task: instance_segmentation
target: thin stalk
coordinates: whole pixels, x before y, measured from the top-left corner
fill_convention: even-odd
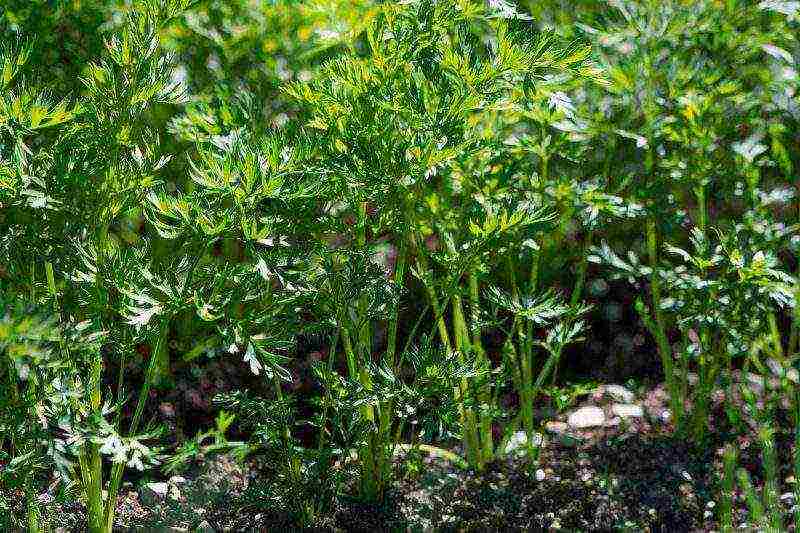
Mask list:
[[[31,262],[30,287],[30,298],[31,302],[36,302],[36,264],[35,260]]]
[[[735,475],[737,460],[737,452],[735,447],[729,445],[725,450],[723,458],[724,462],[724,471],[722,481],[722,489],[720,511],[720,523],[722,527],[722,531],[726,533],[733,530],[733,500],[735,484]]]
[[[572,291],[570,301],[570,306],[575,307],[580,300],[585,284],[586,275],[588,266],[588,251],[591,246],[593,235],[592,230],[587,230],[582,247],[581,257],[578,268],[575,284]]]
[[[129,430],[129,435],[135,435],[149,394],[152,378],[155,373],[157,364],[156,354],[164,348],[166,334],[168,328],[169,320],[165,318],[161,322],[155,345],[150,360],[134,414],[131,423]],[[116,498],[119,488],[125,463],[117,463],[112,466],[111,479],[108,492],[108,499],[105,512],[105,531],[110,533],[113,529],[113,522],[116,508]]]
[[[461,359],[465,360],[467,354],[472,353],[472,350],[464,316],[461,298],[459,294],[454,294],[451,299],[456,347]],[[476,415],[472,408],[465,408],[465,419],[467,423],[463,428],[465,442],[469,442],[469,447],[472,453],[470,463],[480,471],[484,465],[484,460],[482,452],[481,441]],[[469,385],[466,390],[470,390]]]
[[[376,478],[378,474],[378,466],[376,462],[374,435],[370,434],[367,440],[367,445],[358,450],[358,454],[362,469],[361,482],[362,495],[369,499],[374,499],[378,496],[379,484]],[[342,340],[348,363],[348,371],[351,379],[358,379],[365,388],[372,387],[365,369],[358,366],[358,357],[354,350],[351,334],[346,326],[341,329]],[[365,405],[361,407],[362,416],[367,420],[371,421],[375,420],[373,408],[369,405]]]
[[[800,480],[800,389],[794,393],[794,413],[795,411],[794,422],[795,426],[794,431],[794,448],[792,452],[794,473],[795,480]],[[794,485],[794,499],[795,503],[794,510],[794,522],[796,526],[800,524],[800,505],[797,504],[800,502],[800,483],[796,482]]]
[[[367,313],[368,297],[365,293],[359,299],[358,307],[359,311],[360,328],[357,337],[361,350],[365,357],[370,358],[372,351],[372,344],[371,325],[369,321],[364,319]],[[360,202],[358,214],[357,244],[360,249],[364,249],[366,246],[367,202]]]
[[[320,434],[318,444],[318,451],[321,452],[325,444],[325,427],[327,423],[327,417],[330,406],[331,392],[329,387],[323,400],[323,411],[320,426]],[[332,373],[337,350],[338,341],[341,333],[341,326],[339,325],[339,320],[337,320],[337,330],[334,336],[328,356],[327,367],[327,374],[329,377]]]
[[[512,355],[517,356],[518,370],[517,390],[519,395],[521,423],[527,437],[528,447],[528,452],[533,464],[535,453],[533,449],[534,425],[532,388],[533,390],[532,369],[532,353],[530,349],[530,345],[527,341],[527,325],[515,317],[514,329],[512,329],[512,338],[516,330],[519,353],[514,349],[513,341],[510,345]],[[515,268],[509,259],[508,266],[512,297],[518,300],[519,294]],[[529,288],[534,288],[538,261],[538,254],[536,254],[529,276]]]
[[[521,363],[513,342],[515,333],[521,343],[524,333],[522,321],[515,314],[512,324],[508,340],[507,341],[510,347],[509,357],[512,357],[514,376],[517,376],[518,391],[522,392],[522,376]],[[517,300],[519,299],[519,290],[517,282],[516,270],[509,256],[507,263],[508,274],[512,297]]]
[[[788,343],[787,352],[790,355],[794,355],[798,353],[798,341],[800,337],[798,333],[800,330],[800,306],[795,306],[793,310]],[[800,257],[798,257],[798,271],[796,275],[795,294],[795,299],[800,299]]]
[[[429,302],[433,310],[440,339],[448,354],[453,351],[451,340],[444,320],[443,311],[433,286],[424,279],[431,273],[424,253],[418,252],[416,256],[417,267],[422,276]],[[469,387],[466,378],[461,378],[460,384],[455,387],[454,393],[458,407],[460,420],[465,431],[464,439],[465,452],[471,464],[476,464],[477,459],[476,454],[477,440],[469,429],[470,425],[469,418],[464,402]],[[459,352],[459,356],[462,363],[464,362],[463,353]]]
[[[696,199],[698,206],[698,228],[705,233],[707,227],[708,219],[708,214],[706,194],[706,186],[704,182],[696,188]]]
[[[139,425],[150,390],[154,380],[159,362],[159,353],[165,349],[167,335],[170,322],[170,317],[163,317],[160,323],[155,345],[153,349],[143,383],[140,390],[136,407],[129,430],[129,435],[135,435]],[[104,515],[104,525],[106,533],[113,531],[113,524],[116,507],[116,500],[125,464],[118,463],[113,465]],[[187,273],[182,292],[182,298],[186,298],[190,289],[192,279],[195,270],[201,260],[205,249],[203,245],[200,252],[194,257]],[[122,387],[122,374],[120,371],[118,386],[120,391]]]
[[[797,354],[797,352],[800,347],[800,319],[800,306],[795,306],[792,316],[789,338],[788,351],[789,355]],[[796,258],[798,262],[796,276],[795,297],[800,299],[800,254]],[[796,180],[796,192],[798,200],[797,205],[797,211],[798,219],[800,219],[800,180]]]
[[[763,497],[764,505],[769,516],[769,521],[772,527],[775,531],[779,531],[783,530],[782,515],[779,505],[778,478],[778,469],[774,438],[769,428],[763,428],[760,434],[762,462],[764,469],[764,480]]]
[[[291,433],[290,428],[287,426],[283,428],[282,436],[284,443],[284,448],[288,456],[288,464],[290,475],[296,484],[300,478],[300,465],[299,460],[294,452],[294,447],[291,441]],[[279,376],[274,372],[272,382],[277,401],[282,403],[283,399],[283,394]]]
[[[448,331],[445,323],[443,310],[440,305],[438,298],[434,289],[424,278],[423,283],[432,308],[436,317],[436,324],[440,338],[448,353],[452,351],[452,345]],[[420,272],[423,273],[423,277],[430,274],[429,266],[427,260],[422,253],[418,253],[416,259],[417,265]]]
[[[349,331],[345,327],[341,327],[341,333],[342,341],[347,364],[349,378],[355,380],[358,376],[358,372],[357,361]]]
[[[387,335],[387,347],[384,360],[387,367],[396,370],[396,353],[399,307],[399,298],[392,307]],[[378,428],[378,440],[384,448],[391,437],[392,416],[394,404],[390,399],[385,405],[381,406],[380,415],[380,422]],[[399,287],[403,286],[406,264],[406,240],[402,238],[400,244],[395,266],[394,281]],[[391,453],[385,453],[381,456],[383,460],[381,467],[384,472],[390,467]]]
[[[387,345],[385,357],[385,361],[390,368],[395,368],[395,363],[398,327],[399,307],[399,297],[392,309],[389,322],[387,337]],[[407,256],[407,246],[406,239],[402,238],[400,243],[396,260],[394,276],[394,283],[402,289],[404,281]]]
[[[745,496],[750,518],[752,525],[757,527],[763,525],[764,513],[764,508],[755,488],[753,486],[749,475],[744,468],[737,469],[737,474],[739,485]]]
[[[656,221],[654,215],[649,215],[647,219],[646,230],[647,249],[651,271],[651,286],[653,325],[653,333],[656,338],[658,352],[660,356],[667,386],[670,393],[673,412],[676,421],[681,420],[682,410],[680,406],[682,400],[679,396],[679,391],[676,386],[673,366],[672,351],[667,338],[665,325],[661,308],[661,285],[658,270],[658,250],[657,243],[658,239]]]
[[[472,340],[472,348],[478,361],[484,366],[488,366],[488,360],[482,345],[480,328],[478,327],[480,316],[479,286],[476,272],[473,269],[469,274],[468,282],[469,288],[471,319],[473,327]],[[486,413],[482,413],[480,417],[480,427],[483,451],[483,457],[485,461],[491,461],[494,455],[494,446],[492,428],[492,418],[490,414]],[[493,403],[489,393],[485,386],[480,389],[478,399],[483,404],[493,405]]]
[[[102,458],[97,445],[88,441],[84,446],[85,461],[80,467],[88,469],[84,478],[84,490],[87,501],[88,524],[91,533],[100,533],[104,531],[104,505],[102,491]],[[97,330],[104,329],[105,307],[107,295],[103,276],[108,245],[108,223],[103,222],[96,230],[95,241],[97,256],[97,272],[95,284],[96,298],[95,320]],[[101,388],[103,363],[102,349],[99,349],[91,364],[88,386],[90,407],[93,412],[99,414],[102,408]]]
[[[33,468],[29,468],[25,474],[24,487],[26,502],[26,510],[28,529],[29,533],[36,533],[40,530],[39,517],[39,508],[37,498],[35,479],[35,472]],[[26,391],[26,395],[28,400],[28,405],[32,405],[35,402],[36,386],[35,378],[31,375],[28,380],[28,386]],[[27,441],[26,453],[33,451],[35,446],[35,442]]]
[[[585,286],[585,282],[588,266],[588,251],[592,242],[592,232],[587,230],[581,250],[581,257],[579,263],[575,282],[570,299],[570,307],[575,308],[578,304],[582,295],[583,290]],[[559,362],[557,361],[551,376],[551,384],[554,386],[558,375],[558,370]]]

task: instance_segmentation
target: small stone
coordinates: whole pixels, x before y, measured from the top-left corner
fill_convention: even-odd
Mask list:
[[[545,429],[549,432],[555,434],[561,434],[565,433],[568,429],[568,424],[563,422],[557,421],[548,421],[545,425]]]
[[[185,478],[181,476],[174,476],[169,479],[169,483],[176,484],[182,484],[186,482]]]
[[[570,414],[568,418],[568,422],[569,426],[578,429],[600,426],[602,426],[605,421],[605,416],[603,412],[599,407],[593,406],[586,406],[578,409]]]
[[[635,394],[623,386],[615,384],[610,385],[605,385],[598,388],[599,391],[610,396],[615,400],[626,403],[634,402]]]
[[[179,488],[176,485],[172,484],[174,485],[170,485],[168,493],[169,494],[169,498],[176,501],[181,501],[182,499],[182,495]]]
[[[167,493],[168,487],[167,483],[158,482],[147,483],[146,488],[150,490],[156,494],[164,497]]]
[[[524,454],[526,450],[528,442],[527,435],[524,431],[519,431],[514,433],[507,443],[505,450],[505,454]],[[534,436],[532,444],[536,447],[540,447],[543,443],[543,439],[542,435],[537,433]]]
[[[165,499],[167,495],[169,488],[168,484],[163,482],[152,482],[146,484],[141,490],[141,501],[147,505],[152,505]]]
[[[612,412],[617,416],[624,418],[636,417],[638,418],[643,416],[643,410],[640,405],[632,404],[626,404],[616,403],[612,405]]]

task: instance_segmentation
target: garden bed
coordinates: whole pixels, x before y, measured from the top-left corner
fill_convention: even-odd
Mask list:
[[[623,530],[680,532],[719,530],[718,515],[723,446],[732,436],[724,424],[716,424],[705,447],[699,449],[674,438],[663,386],[643,387],[635,393],[619,385],[601,386],[582,396],[572,409],[541,423],[545,429],[538,464],[531,464],[523,452],[524,441],[510,439],[505,455],[479,474],[430,447],[396,454],[395,479],[382,504],[366,504],[344,492],[329,512],[316,518],[311,531],[457,531],[536,530],[597,531]],[[241,461],[227,454],[195,457],[179,475],[141,478],[136,483],[124,482],[117,511],[115,530],[222,531],[266,531],[298,529],[297,524],[282,512],[281,503],[258,500],[259,488],[273,484],[263,457],[255,456]],[[86,521],[85,510],[80,504],[52,503],[46,507],[53,527],[58,531],[78,531]],[[742,451],[741,463],[759,479],[761,466],[754,435],[735,438]],[[783,472],[782,504],[788,521],[794,504],[793,481],[789,472]],[[749,514],[741,492],[733,505],[736,522],[746,528]],[[785,436],[778,439],[781,455],[787,463],[791,452]],[[596,411],[602,412],[603,422],[591,415]],[[719,401],[715,415],[724,418]],[[44,493],[39,499],[44,502],[53,497]]]

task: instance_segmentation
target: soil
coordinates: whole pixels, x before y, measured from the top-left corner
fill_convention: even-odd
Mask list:
[[[603,426],[579,429],[567,425],[568,412],[550,421],[538,463],[533,464],[513,450],[480,473],[462,469],[435,454],[413,454],[398,457],[395,482],[381,504],[366,504],[353,497],[339,497],[333,508],[316,517],[312,531],[487,531],[518,530],[613,531],[622,530],[680,532],[717,530],[721,452],[725,443],[735,441],[740,451],[740,465],[749,470],[758,486],[761,464],[753,436],[733,437],[725,423],[710,424],[711,434],[706,445],[697,449],[676,438],[666,417],[663,386],[641,391],[634,402],[643,407],[643,416],[620,419],[608,416]],[[152,494],[145,478],[124,484],[117,513],[119,531],[294,531],[300,529],[284,511],[289,494],[261,489],[281,482],[269,478],[264,458],[255,457],[241,463],[225,455],[195,460],[180,476],[159,480],[169,488],[166,495]],[[84,510],[80,504],[63,505],[53,501],[48,506],[54,529],[64,531],[83,531]],[[589,394],[576,406],[599,406],[610,414],[610,398]],[[781,471],[787,522],[792,502],[789,472]],[[783,465],[790,465],[790,435],[782,435],[777,442]],[[746,524],[747,512],[741,495],[736,496],[735,523]],[[725,417],[718,406],[714,415],[718,421]]]

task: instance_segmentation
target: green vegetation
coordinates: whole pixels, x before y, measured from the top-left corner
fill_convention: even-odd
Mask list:
[[[580,353],[590,368],[607,364],[588,348],[603,318],[592,280],[635,292],[624,310],[642,330],[668,394],[671,437],[701,447],[708,445],[715,394],[721,390],[729,440],[756,432],[763,468],[763,487],[757,488],[730,443],[724,457],[716,517],[723,528],[734,528],[734,493],[744,493],[752,525],[779,530],[788,526],[780,497],[783,468],[800,480],[800,397],[798,393],[800,218],[798,71],[800,9],[796,2],[728,0],[584,0],[580,2],[480,0],[347,1],[137,0],[11,1],[0,13],[0,529],[49,530],[50,521],[36,494],[54,480],[59,499],[84,505],[87,531],[112,532],[122,483],[134,471],[176,472],[198,455],[222,452],[269,458],[274,482],[247,495],[260,506],[284,508],[297,526],[313,526],[345,495],[371,504],[386,501],[397,478],[396,456],[409,453],[408,475],[422,475],[422,454],[434,455],[481,477],[523,433],[526,469],[537,477],[544,427],[536,410],[549,396],[562,410],[584,393],[567,353]],[[215,395],[216,421],[174,444],[152,415],[154,399],[177,386],[176,368],[199,368],[225,358],[249,369],[255,384]],[[775,442],[781,432],[791,431],[793,466],[781,465]],[[4,490],[25,495],[25,524],[13,515]],[[306,364],[314,388],[297,392],[297,362]],[[764,379],[757,394],[744,375]],[[345,468],[356,468],[358,483],[348,484]]]

